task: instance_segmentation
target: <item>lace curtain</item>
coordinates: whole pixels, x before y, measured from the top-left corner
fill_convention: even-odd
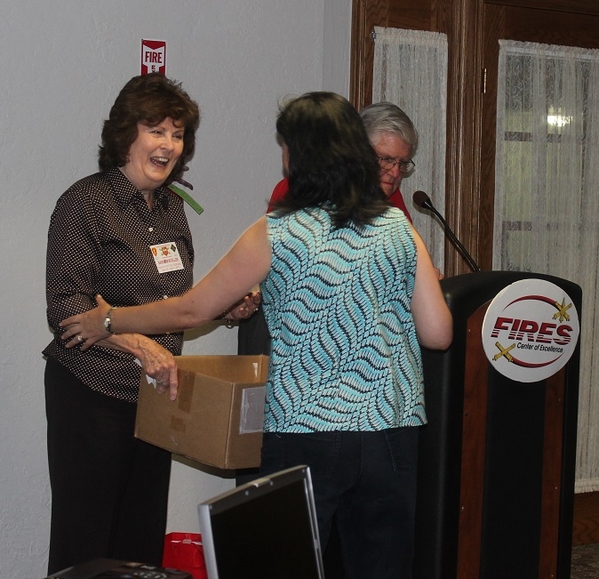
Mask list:
[[[599,343],[596,333],[599,328],[599,310],[596,306],[598,292],[599,216],[599,50],[594,50],[500,40],[494,240],[494,269],[546,273],[574,281],[583,288],[581,327],[581,361],[576,486],[577,492],[599,491]]]
[[[447,99],[447,36],[439,33],[410,30],[374,27],[375,45],[372,102],[387,101],[392,102],[404,110],[412,120],[419,135],[419,142],[414,161],[417,169],[402,181],[401,190],[414,221],[414,225],[426,243],[436,267],[443,271],[444,261],[444,232],[442,227],[431,215],[416,208],[412,201],[413,191],[420,190],[427,192],[436,208],[444,215],[445,201],[446,103]]]

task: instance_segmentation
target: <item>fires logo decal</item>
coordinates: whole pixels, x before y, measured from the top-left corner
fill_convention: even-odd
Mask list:
[[[539,279],[525,279],[514,283],[502,290],[491,303],[484,318],[482,330],[483,349],[490,362],[498,371],[514,380],[522,382],[532,382],[542,380],[552,375],[564,366],[570,358],[576,346],[579,335],[578,315],[571,299],[563,289],[550,282]]]

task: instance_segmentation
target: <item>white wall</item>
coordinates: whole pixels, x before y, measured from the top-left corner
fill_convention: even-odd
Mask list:
[[[180,0],[168,2],[153,0],[60,0],[7,0],[0,5],[0,87],[0,171],[3,187],[0,217],[0,287],[2,320],[0,370],[0,574],[3,579],[44,577],[46,569],[50,498],[46,459],[42,350],[51,338],[45,321],[44,278],[46,235],[50,214],[59,195],[75,180],[95,171],[100,128],[118,91],[129,78],[140,73],[140,42],[142,38],[167,40],[167,76],[179,80],[200,105],[203,116],[197,139],[197,151],[187,178],[195,185],[194,195],[206,211],[200,216],[188,211],[197,251],[196,278],[208,269],[246,226],[262,214],[273,185],[280,177],[280,151],[275,141],[274,124],[278,97],[326,88],[347,96],[351,0]],[[232,480],[176,460],[174,465],[168,530],[198,531],[196,502],[232,487]],[[205,335],[190,334],[184,353],[235,353],[237,331],[219,328]]]

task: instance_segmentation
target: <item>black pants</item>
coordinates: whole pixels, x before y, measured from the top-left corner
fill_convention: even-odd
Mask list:
[[[251,317],[246,320],[241,320],[239,324],[238,337],[238,355],[257,355],[261,354],[270,355],[271,340],[263,313],[263,309],[259,308]]]
[[[52,495],[51,531],[48,573],[52,574],[64,568],[96,558],[109,558],[138,561],[155,565],[161,565],[166,523],[171,461],[170,453],[134,438],[136,405],[101,394],[88,388],[61,364],[50,358],[46,364],[45,381],[49,471]]]
[[[263,438],[261,473],[268,474],[300,464],[307,464],[311,469],[321,546],[326,549],[334,516],[336,518],[345,575],[349,579],[410,579],[412,575],[417,456],[419,427],[405,427],[372,432],[323,432],[304,434],[265,433]]]

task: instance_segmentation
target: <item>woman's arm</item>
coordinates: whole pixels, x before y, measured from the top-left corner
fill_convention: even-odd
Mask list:
[[[68,191],[60,197],[52,214],[49,227],[46,260],[46,309],[48,323],[55,332],[60,332],[59,322],[66,317],[94,308],[94,290],[101,266],[99,257],[102,251],[101,242],[97,233],[97,223],[87,196],[79,190],[73,189]]]
[[[231,249],[203,279],[184,295],[140,306],[110,309],[109,305],[99,297],[97,309],[65,319],[60,325],[65,329],[63,339],[68,340],[67,347],[72,347],[80,343],[78,336],[87,343],[81,348],[86,348],[110,335],[105,328],[105,320],[109,316],[111,329],[113,333],[134,332],[149,334],[159,334],[171,331],[179,331],[199,326],[217,317],[234,303],[238,302],[255,286],[264,280],[270,268],[271,256],[270,244],[267,235],[266,218],[262,217],[243,234]]]
[[[451,313],[444,298],[439,282],[438,272],[434,268],[429,254],[424,243],[418,233],[413,229],[417,250],[417,265],[414,292],[411,305],[417,333],[420,344],[427,348],[444,350],[450,346],[453,336],[453,322]]]

